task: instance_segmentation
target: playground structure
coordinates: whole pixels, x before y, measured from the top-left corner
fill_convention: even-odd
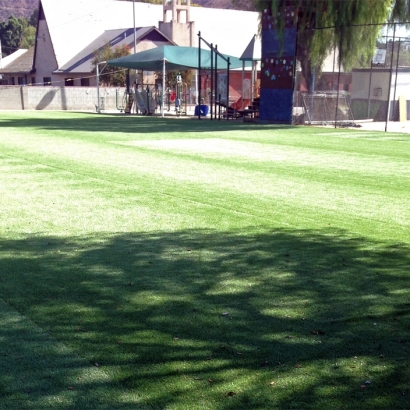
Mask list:
[[[126,88],[121,98],[118,88],[116,91],[117,95],[117,109],[121,112],[128,114],[135,113],[135,114],[150,115],[154,114],[158,106],[158,100],[159,96],[154,87],[149,85],[139,86],[137,85],[127,90]]]
[[[167,99],[169,96],[168,108],[171,112],[171,95],[174,99],[175,115],[181,115],[187,113],[188,104],[200,105],[203,97],[201,89],[202,85],[201,70],[211,71],[212,86],[209,92],[211,96],[210,106],[212,110],[211,119],[217,110],[221,113],[223,106],[227,107],[236,101],[239,97],[230,102],[229,93],[229,69],[234,68],[239,68],[244,64],[239,58],[219,53],[216,47],[211,46],[211,50],[195,47],[189,47],[164,45],[137,53],[111,60],[106,62],[107,65],[137,70],[157,72],[162,71],[162,86],[158,85],[152,90],[143,85],[142,89],[147,90],[147,94],[156,95],[161,92],[161,97],[154,100],[159,103],[162,117],[166,108]],[[168,87],[165,80],[167,71],[191,70],[195,69],[198,73],[194,93],[188,85],[183,83],[181,78],[177,79],[175,87]],[[127,85],[128,94],[125,101],[119,104],[118,108],[126,113],[131,113],[134,100],[129,85]],[[220,72],[224,70],[226,64],[226,73],[223,77]],[[197,110],[199,118],[201,117],[201,110]],[[152,113],[152,107],[148,113]],[[139,98],[135,94],[135,99]]]
[[[188,111],[188,102],[190,94],[187,84],[183,82],[180,73],[178,73],[177,78],[177,82],[174,88],[168,86],[166,95],[167,99],[167,111],[171,113],[174,108],[176,116],[187,115]]]
[[[150,85],[143,84],[139,85],[132,90],[127,79],[127,93],[122,99],[118,96],[118,111],[130,114],[134,112],[148,115],[156,113],[156,109],[160,107],[162,117],[166,108],[168,112],[173,112],[178,116],[188,114],[188,108],[192,108],[199,119],[210,112],[210,118],[227,119],[242,115],[238,109],[238,100],[242,97],[239,90],[243,87],[237,74],[236,89],[230,90],[230,69],[244,69],[245,65],[250,66],[247,62],[241,61],[239,58],[220,53],[215,45],[207,43],[198,32],[200,39],[200,47],[161,46],[105,62],[109,65],[143,71],[149,71],[158,73],[162,70],[162,84]],[[181,79],[180,70],[188,70],[197,69],[196,82],[190,87]],[[177,71],[175,85],[166,84],[166,71]],[[203,91],[204,85],[202,76],[203,72],[205,77],[209,77],[212,84]],[[201,43],[205,44],[211,49],[201,49]],[[231,110],[235,110],[235,116],[231,116]],[[208,103],[208,110],[204,107]],[[235,73],[240,75],[239,70]]]
[[[116,90],[116,108],[122,113],[131,114],[152,115],[158,113],[162,103],[162,87],[157,84],[135,84],[120,95],[119,89]],[[179,72],[174,86],[167,86],[164,95],[167,112],[175,112],[176,116],[187,115],[188,111],[188,103],[191,93],[186,83],[181,81],[183,80]],[[103,111],[103,104],[101,108]]]
[[[230,58],[220,53],[217,46],[207,42],[199,31],[198,36],[199,40],[198,85],[198,95],[204,97],[199,101],[195,114],[200,119],[204,112],[209,110],[211,120],[216,119],[254,119],[259,117],[259,96],[255,85],[257,76],[256,69],[256,61],[260,60],[260,57],[250,56],[249,48],[254,44],[256,36],[255,35],[240,59],[242,62],[242,72],[241,91],[237,90],[236,96],[231,95],[231,63]],[[209,48],[211,53],[210,76],[209,75],[210,83],[206,91],[208,95],[202,96],[201,65],[201,44],[203,43]],[[244,73],[246,62],[252,62],[251,85],[250,93],[244,93]],[[226,68],[218,65],[218,60],[222,60],[222,66],[226,64]],[[207,99],[208,96],[209,106],[203,104]]]

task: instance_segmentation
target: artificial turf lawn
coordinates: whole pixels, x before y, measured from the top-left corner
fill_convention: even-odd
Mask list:
[[[0,261],[0,345],[1,349],[0,408],[37,409],[308,409],[410,409],[410,371],[407,366],[410,343],[409,312],[410,136],[324,128],[272,126],[226,122],[69,113],[2,113],[0,119],[1,220]]]

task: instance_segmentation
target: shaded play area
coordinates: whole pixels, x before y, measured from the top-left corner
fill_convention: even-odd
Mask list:
[[[161,83],[157,82],[153,85],[147,84],[127,84],[125,99],[123,106],[125,112],[131,113],[134,105],[135,112],[147,115],[158,114],[165,115],[165,111],[175,111],[175,115],[188,114],[188,104],[191,109],[191,113],[199,118],[208,116],[212,118],[237,118],[250,114],[252,109],[249,105],[252,99],[248,89],[246,98],[244,98],[244,71],[250,67],[252,71],[252,90],[255,89],[253,78],[257,78],[255,66],[251,60],[220,53],[217,47],[207,42],[198,34],[200,41],[207,48],[195,47],[186,47],[165,45],[126,56],[110,60],[105,63],[110,66],[155,73],[161,79]],[[196,70],[195,90],[192,96],[188,92],[188,85],[182,81],[181,70]],[[235,83],[239,91],[230,86],[231,71],[235,69],[237,79],[240,68],[242,71],[242,84],[238,87],[238,78]],[[172,87],[166,80],[166,74],[169,70],[176,72],[176,86]],[[253,109],[252,114],[257,112]]]

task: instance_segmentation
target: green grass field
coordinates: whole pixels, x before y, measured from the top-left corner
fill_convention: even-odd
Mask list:
[[[49,112],[0,113],[0,236],[0,409],[116,409],[217,410],[258,409],[410,409],[410,135],[309,127],[296,127],[114,115]]]

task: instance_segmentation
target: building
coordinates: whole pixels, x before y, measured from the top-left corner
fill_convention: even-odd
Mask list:
[[[190,0],[163,0],[163,5],[115,0],[72,0],[68,3],[64,0],[40,0],[38,28],[33,61],[34,84],[39,85],[66,86],[95,86],[95,75],[92,74],[94,67],[92,63],[94,52],[108,43],[111,47],[126,44],[132,52],[138,52],[165,44],[198,46],[198,30],[207,42],[218,46],[218,51],[239,57],[258,29],[258,13],[242,11],[191,7]],[[134,46],[134,26],[136,42]]]
[[[6,57],[2,58],[0,70],[0,85],[27,85],[32,84],[35,80],[33,64],[34,47],[27,49],[20,49]]]
[[[408,96],[410,95],[410,67],[398,67],[394,70],[389,67],[373,67],[361,69],[353,69],[352,76],[352,83],[351,104],[355,119],[370,119],[376,121],[386,121],[387,119],[391,121],[406,121],[410,119],[410,100]]]

